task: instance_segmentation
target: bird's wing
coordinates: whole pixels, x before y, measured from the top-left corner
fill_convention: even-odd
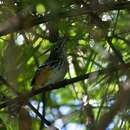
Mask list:
[[[32,79],[31,82],[31,86],[33,86],[35,82],[37,77],[40,73],[42,69],[46,68],[47,66],[48,65],[44,64],[40,66],[39,66],[35,73],[35,74]]]
[[[45,81],[46,83],[46,79],[47,81],[49,76],[51,72],[52,69],[54,69],[52,68],[57,66],[54,66],[58,64],[58,60],[54,60],[50,62],[48,61],[46,61],[45,64],[42,65],[38,67],[38,68],[35,73],[35,74],[31,82],[31,86],[36,85],[36,84],[43,85],[41,83]]]

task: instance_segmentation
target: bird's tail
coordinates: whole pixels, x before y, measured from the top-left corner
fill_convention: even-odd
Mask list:
[[[46,111],[46,93],[42,93],[42,118],[45,119]],[[42,129],[46,126],[44,126],[44,121],[41,121],[41,123],[40,130],[44,130]]]

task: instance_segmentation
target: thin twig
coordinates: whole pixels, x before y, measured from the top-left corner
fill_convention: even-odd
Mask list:
[[[124,61],[120,52],[112,43],[112,39],[108,37],[107,40],[108,43],[112,49],[118,61],[121,61],[119,62],[124,63]]]
[[[92,130],[105,130],[106,128],[111,122],[117,113],[125,108],[128,109],[126,108],[130,107],[130,102],[129,104],[130,97],[130,93],[129,95],[130,91],[130,81],[126,81],[122,86],[120,86],[122,89],[119,93],[114,104],[111,106],[110,110],[101,116],[100,120],[93,125],[94,126]],[[125,96],[125,100],[124,98]]]
[[[104,4],[97,4],[97,5],[93,7],[92,5],[87,5],[82,8],[74,9],[71,10],[58,13],[53,13],[43,16],[23,16],[21,11],[19,14],[8,19],[7,22],[1,24],[0,27],[0,36],[5,35],[9,33],[17,32],[18,31],[27,29],[32,27],[33,26],[43,23],[60,19],[67,18],[75,17],[92,13],[96,13],[100,14],[101,13],[110,11],[115,10],[120,10],[129,9],[130,7],[130,1],[127,1],[123,2],[112,2]]]
[[[128,71],[128,68],[130,68],[130,62],[126,64],[115,65],[109,68],[104,69],[96,71],[89,73],[79,76],[77,76],[77,77],[61,81],[54,84],[49,85],[45,86],[42,87],[36,90],[29,92],[25,92],[21,94],[17,97],[9,100],[4,103],[0,104],[0,109],[4,108],[5,107],[13,104],[14,103],[18,103],[23,104],[27,102],[29,98],[30,98],[36,95],[44,92],[51,91],[55,89],[63,88],[67,85],[70,84],[83,80],[88,79],[88,78],[93,76],[96,77],[100,76],[101,74],[105,74],[109,76],[110,75],[111,77],[111,74],[119,70]]]
[[[34,112],[35,112],[37,116],[38,114],[38,116],[46,125],[50,126],[52,124],[42,116],[39,112],[32,104],[28,102],[28,104],[27,104],[33,111]],[[18,93],[16,89],[8,83],[6,79],[4,79],[1,75],[0,78],[0,83],[5,85],[10,89],[17,95],[21,94],[19,93]]]

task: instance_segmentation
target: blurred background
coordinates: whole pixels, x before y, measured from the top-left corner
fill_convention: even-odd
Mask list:
[[[23,93],[32,89],[30,84],[33,77],[38,66],[43,64],[50,54],[50,49],[60,36],[68,35],[69,39],[66,44],[67,46],[67,58],[69,65],[65,78],[68,79],[89,73],[89,77],[88,78],[62,88],[51,91],[49,91],[49,95],[47,99],[46,112],[46,119],[53,123],[54,126],[61,130],[92,130],[95,125],[99,125],[96,130],[129,130],[130,126],[130,118],[129,103],[125,101],[130,98],[127,94],[125,98],[125,91],[122,95],[122,90],[126,90],[130,91],[129,83],[130,51],[130,4],[129,0],[52,0],[0,0],[0,104],[1,104],[17,96],[16,91],[19,93]],[[39,130],[46,129],[45,127],[41,127],[41,121],[37,114],[31,110],[28,106],[23,107],[25,115],[15,111],[18,105],[16,104],[0,109],[0,130]],[[42,110],[43,106],[40,94],[29,99],[30,101],[35,108],[42,114]],[[104,72],[100,74],[99,69]],[[102,124],[102,119],[106,122]],[[113,107],[115,108],[113,113]]]

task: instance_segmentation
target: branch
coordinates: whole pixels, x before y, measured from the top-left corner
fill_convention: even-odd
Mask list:
[[[124,109],[129,107],[130,105],[129,100],[130,102],[130,79],[127,80],[129,81],[125,81],[122,85],[121,87],[120,85],[121,89],[121,90],[118,95],[115,102],[111,107],[109,111],[107,112],[102,116],[101,117],[99,121],[95,124],[93,129],[91,130],[105,130],[110,123],[111,123],[113,119],[119,111],[124,110]]]
[[[125,63],[119,50],[113,45],[112,40],[109,36],[107,39],[107,41],[114,53],[117,59],[117,61],[119,61],[123,63]]]
[[[50,121],[49,123],[48,119],[47,121],[46,118],[41,115],[38,110],[34,107],[33,106],[32,104],[28,103],[28,105],[33,111],[34,113],[35,111],[36,115],[38,115],[42,122],[43,121],[46,125],[51,126],[52,125]]]
[[[87,5],[82,8],[77,9],[73,9],[71,10],[58,13],[53,13],[43,16],[27,16],[23,16],[22,12],[18,12],[20,13],[8,19],[7,22],[4,23],[0,25],[0,36],[5,35],[9,33],[11,33],[27,29],[39,24],[47,22],[61,19],[65,18],[69,18],[79,16],[88,14],[92,13],[96,13],[100,14],[101,13],[110,11],[115,10],[119,10],[130,9],[130,1],[125,1],[127,2],[112,2],[104,4],[97,4],[96,6],[88,5]]]
[[[10,84],[8,83],[6,79],[4,79],[0,74],[0,84],[4,84],[5,85],[16,94],[18,94],[18,93],[15,87],[14,87]]]
[[[66,81],[66,79],[60,82],[57,82],[57,83],[45,86],[34,91],[29,92],[25,92],[21,94],[19,94],[19,96],[15,98],[9,100],[2,104],[0,104],[0,109],[4,108],[5,107],[16,103],[25,104],[28,102],[28,99],[34,96],[43,92],[51,91],[52,90],[62,88],[69,84],[70,84],[83,80],[88,79],[90,77],[96,77],[100,75],[101,74],[111,75],[115,72],[119,70],[128,71],[128,68],[130,68],[130,62],[126,64],[115,65],[109,68],[104,69],[96,71],[82,75],[74,78],[68,79]]]
[[[39,116],[39,117],[46,125],[51,126],[51,123],[43,117],[35,107],[29,102],[27,104],[33,111],[33,112],[37,113],[35,114]],[[5,85],[10,89],[17,95],[19,94],[15,88],[8,83],[6,79],[4,79],[0,74],[0,84],[4,84]]]

